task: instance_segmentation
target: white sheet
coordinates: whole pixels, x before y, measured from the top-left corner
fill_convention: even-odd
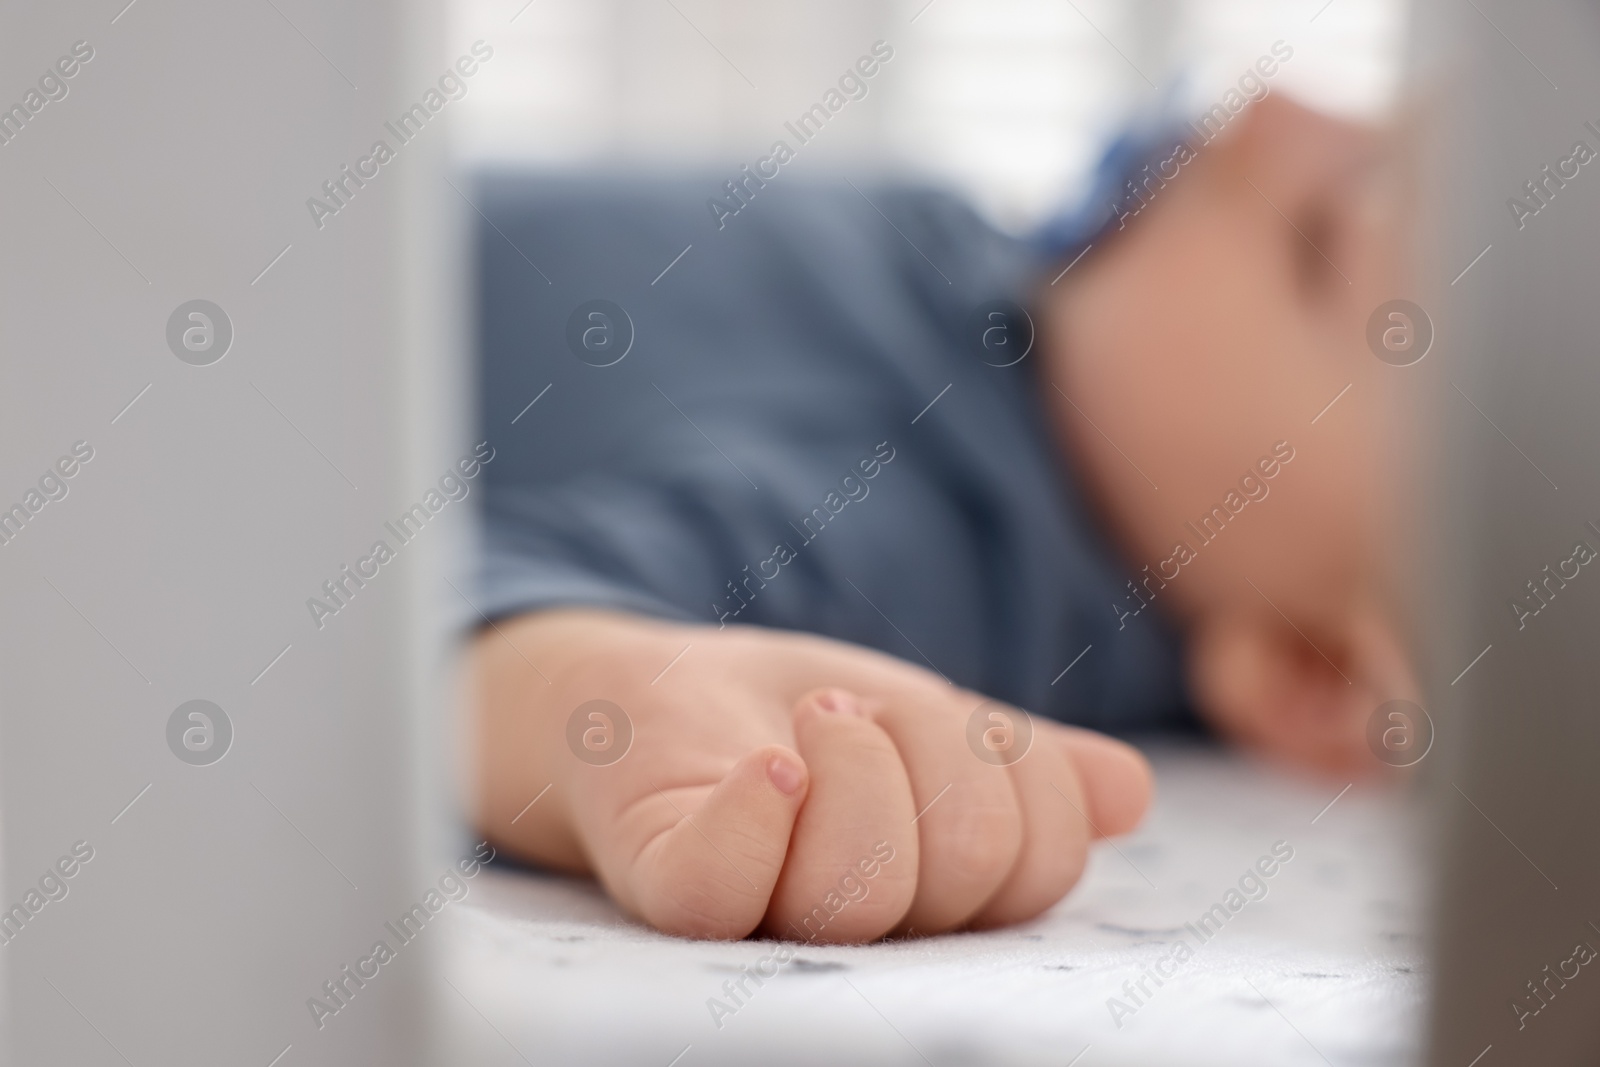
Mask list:
[[[1326,808],[1344,783],[1290,779],[1234,756],[1187,748],[1154,752],[1160,793],[1152,816],[1135,835],[1097,846],[1082,884],[1046,916],[1019,928],[854,947],[800,946],[797,957],[716,1025],[708,999],[733,1004],[720,987],[776,947],[769,942],[705,943],[668,938],[627,922],[589,882],[514,872],[485,871],[451,919],[447,966],[452,1043],[465,1063],[628,1063],[655,1067],[758,1063],[997,1065],[1337,1065],[1405,1063],[1414,1058],[1423,992],[1416,822],[1400,794],[1355,787]],[[1246,904],[1204,944],[1188,928],[1280,840],[1293,847],[1295,856],[1267,881],[1267,896]],[[1163,985],[1147,977],[1138,1005],[1122,989],[1162,958]],[[1193,958],[1177,963],[1179,937],[1189,944]],[[1112,1012],[1113,996],[1134,1010]]]

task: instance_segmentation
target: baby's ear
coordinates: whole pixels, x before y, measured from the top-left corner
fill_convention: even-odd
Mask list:
[[[1354,663],[1344,663],[1344,643],[1329,639],[1319,642],[1333,662],[1281,619],[1248,614],[1202,622],[1192,634],[1187,653],[1189,678],[1196,702],[1209,724],[1225,737],[1292,764],[1343,774],[1371,773],[1382,768],[1366,747],[1366,723],[1374,705],[1371,689],[1360,683]]]

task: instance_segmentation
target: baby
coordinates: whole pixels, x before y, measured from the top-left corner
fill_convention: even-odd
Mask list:
[[[625,910],[670,934],[852,941],[1020,923],[1054,905],[1080,877],[1091,840],[1133,829],[1151,800],[1151,771],[1134,747],[1095,732],[1182,728],[1192,714],[1222,735],[1291,762],[1351,775],[1374,763],[1364,737],[1374,707],[1415,691],[1385,593],[1387,368],[1366,349],[1366,319],[1396,285],[1373,135],[1270,96],[1138,189],[1088,247],[1058,247],[1043,261],[944,197],[848,185],[822,190],[747,169],[721,187],[486,180],[481,270],[485,432],[502,456],[488,473],[480,631],[474,639],[476,824],[496,848],[544,867],[594,875]],[[871,891],[811,921],[842,885],[871,877]]]

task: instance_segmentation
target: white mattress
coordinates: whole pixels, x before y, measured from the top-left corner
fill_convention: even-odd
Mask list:
[[[1024,927],[845,948],[800,945],[793,961],[736,1005],[721,986],[774,949],[773,943],[697,943],[663,936],[629,922],[588,882],[503,870],[485,871],[451,919],[445,971],[456,992],[445,991],[451,1044],[464,1064],[625,1063],[655,1067],[758,1063],[1065,1065],[1379,1065],[1413,1060],[1423,1002],[1421,896],[1416,820],[1403,795],[1357,786],[1323,811],[1345,783],[1297,780],[1210,749],[1155,750],[1159,794],[1153,814],[1135,835],[1096,847],[1083,883],[1051,912]],[[1208,941],[1187,927],[1215,904],[1229,905],[1225,892],[1280,840],[1295,852],[1268,880],[1266,897],[1244,903]],[[1159,961],[1167,978],[1125,991]],[[710,998],[737,1009],[715,1021]]]

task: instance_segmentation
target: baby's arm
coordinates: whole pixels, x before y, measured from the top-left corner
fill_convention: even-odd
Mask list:
[[[1131,830],[1149,804],[1150,770],[1135,749],[1100,735],[1035,718],[1027,754],[1011,763],[981,759],[969,745],[969,719],[981,705],[1005,713],[995,723],[1022,723],[1022,714],[881,653],[815,636],[759,628],[685,625],[596,610],[558,609],[527,615],[482,632],[475,641],[477,818],[481,832],[499,848],[529,861],[598,877],[621,907],[667,933],[733,939],[751,934],[819,941],[862,941],[913,929],[925,933],[1019,922],[1060,900],[1081,875],[1091,838]],[[624,755],[586,749],[568,728],[575,709],[591,700],[610,700],[628,719],[609,723],[612,742],[632,731]],[[602,750],[608,725],[583,713],[579,720]]]

